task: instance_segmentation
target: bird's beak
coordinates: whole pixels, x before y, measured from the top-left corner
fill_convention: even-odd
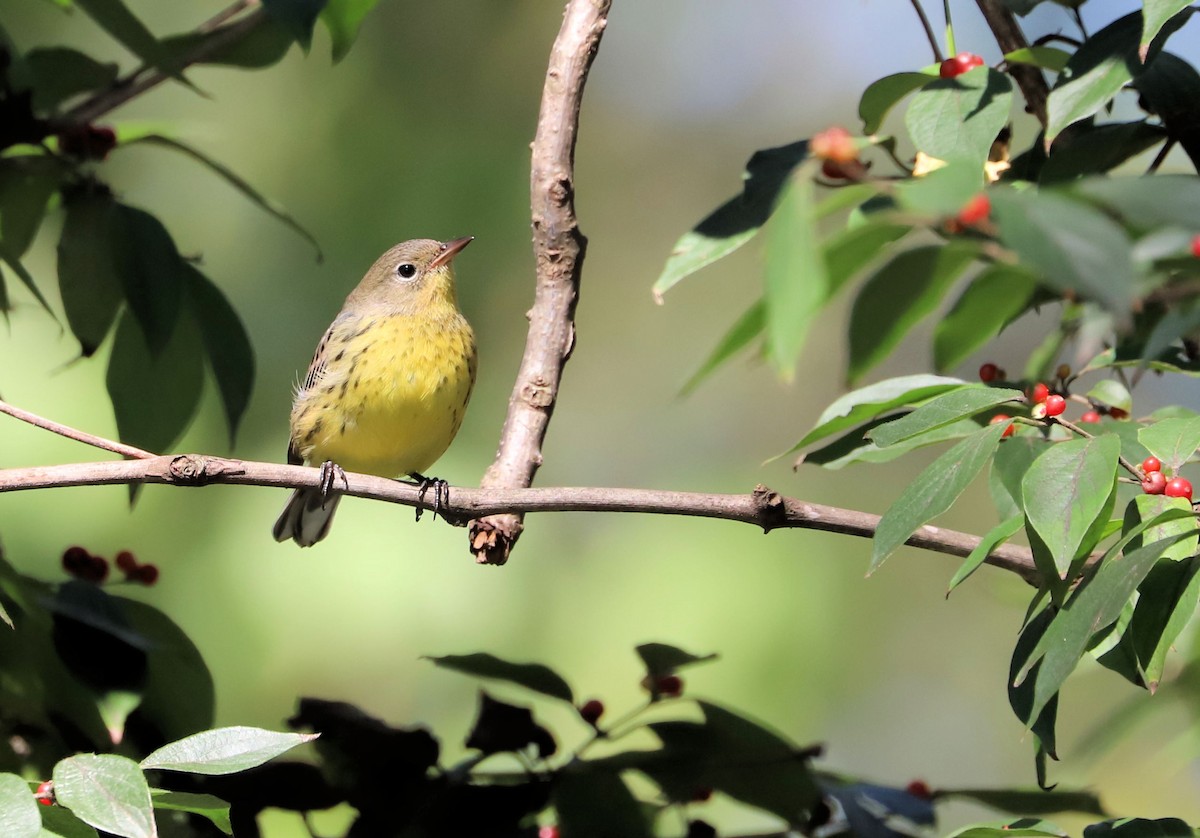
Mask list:
[[[460,238],[443,243],[440,251],[429,265],[430,268],[435,268],[447,264],[453,259],[455,255],[473,241],[473,237],[469,236]]]

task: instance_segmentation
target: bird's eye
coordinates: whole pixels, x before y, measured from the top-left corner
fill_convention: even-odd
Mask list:
[[[396,267],[396,272],[401,278],[410,279],[414,277],[417,272],[415,265],[408,263],[403,263]]]

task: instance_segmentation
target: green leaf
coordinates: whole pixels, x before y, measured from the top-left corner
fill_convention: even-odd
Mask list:
[[[0,158],[0,250],[14,259],[19,259],[28,249],[42,223],[48,202],[61,183],[64,173],[62,165],[49,155],[29,155],[17,157]]]
[[[982,537],[980,542],[962,563],[950,581],[947,591],[947,597],[957,587],[977,570],[985,561],[988,555],[1000,545],[1004,543],[1023,528],[1025,520],[1023,515],[1014,515],[994,527]]]
[[[323,254],[315,237],[278,204],[261,194],[246,181],[223,165],[192,147],[176,140],[159,134],[146,134],[123,144],[117,148],[125,148],[138,144],[155,145],[177,151],[202,164],[222,178],[258,207],[286,225],[312,245],[320,262],[323,258]]]
[[[1176,470],[1189,460],[1200,446],[1200,417],[1187,419],[1175,418],[1160,420],[1138,430],[1138,440],[1149,452],[1160,459],[1165,469],[1169,471]]]
[[[973,801],[995,809],[1025,816],[1035,816],[1063,812],[1075,812],[1089,814],[1103,817],[1107,814],[1095,793],[1084,791],[1060,790],[1048,791],[1040,789],[950,789],[938,788],[937,799],[964,799]]]
[[[1071,440],[1050,446],[1032,464],[1022,480],[1022,500],[1030,525],[1038,533],[1053,557],[1056,570],[1062,579],[1073,561],[1091,550],[1093,545],[1087,542],[1093,526],[1107,505],[1114,489],[1120,442],[1115,436],[1106,434],[1092,439]]]
[[[1009,823],[997,822],[993,824],[983,824],[964,827],[949,834],[946,838],[1066,838],[1067,834],[1052,824],[1023,818]],[[1014,0],[1006,0],[1009,4]]]
[[[744,191],[720,206],[679,239],[652,289],[655,298],[661,302],[662,295],[682,279],[736,250],[754,236],[770,216],[776,200],[793,169],[808,156],[808,142],[804,140],[784,146],[757,151],[749,160],[744,177]]]
[[[118,204],[114,235],[114,246],[129,308],[137,319],[152,355],[158,355],[169,341],[178,321],[186,265],[167,230],[156,217],[140,209]]]
[[[1144,61],[1152,43],[1162,29],[1180,12],[1188,8],[1191,4],[1191,0],[1143,0],[1142,19],[1142,30],[1139,45],[1139,55]]]
[[[942,442],[964,438],[979,430],[981,423],[971,419],[960,420],[910,438],[902,442],[883,448],[866,437],[870,431],[890,420],[886,419],[875,419],[853,430],[831,443],[805,453],[803,462],[821,466],[833,470],[858,462],[879,463],[892,461],[913,450]]]
[[[648,727],[664,743],[660,758],[643,763],[639,768],[661,786],[669,798],[682,801],[690,799],[697,788],[712,788],[746,804],[774,814],[793,825],[803,824],[822,796],[806,761],[795,746],[777,733],[756,722],[711,703],[700,701],[698,705],[704,715],[704,722],[672,721],[650,723]]]
[[[1130,239],[1124,230],[1107,215],[1080,202],[1046,190],[1021,192],[995,188],[991,191],[993,212],[1003,243],[1017,253],[1025,267],[1035,270],[1046,284],[1061,291],[1069,291],[1102,304],[1119,319],[1127,319],[1132,305],[1135,283]]]
[[[363,21],[368,13],[376,6],[379,0],[329,0],[319,16],[329,31],[331,40],[332,56],[334,63],[340,62],[348,53],[356,38]]]
[[[985,184],[985,171],[974,163],[956,160],[922,176],[903,181],[896,186],[895,195],[898,203],[901,207],[923,215],[938,218],[954,215],[974,196],[982,192]]]
[[[177,67],[171,65],[169,54],[160,42],[120,0],[75,0],[76,4],[104,30],[145,63],[171,76],[179,78]]]
[[[151,804],[149,788],[141,769],[135,761],[116,755],[82,754],[62,760],[53,769],[53,780],[58,803],[69,809],[79,818],[93,827],[126,838],[152,838],[157,835]]]
[[[1139,818],[1123,818],[1090,825],[1084,828],[1083,833],[1084,838],[1195,838],[1196,830],[1185,822],[1175,818],[1164,818],[1155,820]]]
[[[70,97],[108,87],[118,78],[118,64],[100,62],[81,52],[65,47],[34,48],[24,55],[24,59],[33,77],[33,107],[39,111],[52,111]]]
[[[188,32],[163,39],[164,48],[178,62],[200,56],[196,63],[250,69],[259,69],[271,66],[281,61],[295,41],[290,30],[269,16],[264,15],[255,26],[247,30],[239,37],[231,41],[226,31],[220,28],[209,32]],[[207,46],[209,41],[219,41],[221,46],[213,47]]]
[[[1139,42],[1142,26],[1142,16],[1139,11],[1120,18],[1093,35],[1073,54],[1050,93],[1047,103],[1047,125],[1045,134],[1047,146],[1068,126],[1094,115],[1111,101],[1143,68],[1143,58],[1139,56]],[[1167,22],[1144,54],[1156,53],[1168,37],[1186,21],[1186,16],[1180,15]]]
[[[1056,759],[1056,726],[1058,702],[1057,695],[1052,696],[1038,713],[1033,713],[1034,691],[1038,672],[1042,666],[1041,661],[1033,662],[1029,669],[1030,677],[1017,684],[1017,675],[1026,664],[1037,645],[1044,637],[1058,610],[1053,606],[1046,606],[1036,613],[1027,614],[1027,620],[1018,637],[1009,668],[1007,693],[1010,704],[1017,718],[1027,726],[1036,738],[1036,756],[1039,786],[1044,787],[1044,755]],[[1030,606],[1031,612],[1047,595],[1045,591],[1039,591]]]
[[[782,194],[768,230],[764,292],[766,354],[778,372],[790,379],[810,324],[829,298],[828,280],[821,252],[814,208],[814,183],[803,165]]]
[[[185,263],[184,282],[188,305],[199,325],[201,338],[221,396],[232,444],[253,390],[255,375],[255,357],[245,326],[236,311],[218,288],[193,266]]]
[[[551,800],[557,816],[562,838],[600,838],[605,835],[614,838],[649,838],[654,834],[642,807],[616,772],[589,770],[587,763],[576,762],[569,765],[559,773],[551,788]]]
[[[1010,64],[1027,64],[1056,73],[1061,72],[1066,66],[1072,54],[1058,48],[1043,46],[1034,46],[1017,49],[1004,54],[1004,60]]]
[[[917,406],[940,394],[966,384],[962,379],[934,375],[921,374],[887,379],[850,392],[836,400],[823,411],[816,424],[787,454],[807,446],[819,440],[861,424],[883,414],[900,408]]]
[[[1072,185],[1071,191],[1101,204],[1119,215],[1129,224],[1144,229],[1159,227],[1183,227],[1189,230],[1196,226],[1193,219],[1200,218],[1200,182],[1195,175],[1175,175],[1166,174],[1147,177],[1089,178]]]
[[[300,745],[316,739],[318,734],[278,732],[253,727],[235,726],[204,731],[168,744],[156,750],[141,761],[140,767],[147,770],[154,769],[177,771],[206,775],[223,775],[239,772],[258,766]]]
[[[673,646],[660,643],[647,643],[637,646],[635,650],[645,666],[648,675],[652,678],[673,673],[677,670],[684,667],[716,660],[718,656],[714,653],[703,655],[695,655]]]
[[[1077,589],[1062,609],[1057,613],[1014,680],[1017,684],[1025,679],[1035,663],[1042,663],[1036,674],[1031,715],[1036,715],[1059,690],[1084,653],[1092,636],[1118,619],[1126,602],[1165,551],[1184,536],[1176,536],[1155,542],[1100,564],[1099,569]]]
[[[938,458],[910,483],[882,517],[878,523],[873,541],[872,559],[868,573],[872,573],[923,525],[948,510],[993,455],[1006,428],[1004,424],[988,426],[957,444]]]
[[[218,798],[211,795],[151,789],[152,802],[155,809],[160,810],[186,812],[204,817],[225,834],[233,835],[232,825],[229,817],[230,805]]]
[[[978,413],[1004,403],[1023,400],[1024,396],[1021,391],[980,385],[965,385],[960,388],[940,395],[908,414],[878,427],[867,435],[880,446],[885,447]]]
[[[192,419],[199,401],[203,378],[201,343],[197,325],[189,313],[181,317],[173,335],[159,354],[153,354],[135,318],[126,311],[118,323],[106,377],[107,389],[112,403],[121,440],[149,451],[166,451],[177,441]]]
[[[481,678],[495,679],[512,683],[530,690],[571,703],[573,699],[573,693],[567,682],[556,672],[542,664],[509,662],[487,653],[475,653],[466,655],[426,656],[425,658],[437,666]]]
[[[295,40],[307,51],[311,44],[312,33],[318,16],[325,5],[327,0],[262,0],[263,6],[270,15],[290,32]]]
[[[1109,172],[1139,154],[1163,142],[1168,134],[1161,126],[1143,121],[1094,125],[1078,125],[1069,144],[1057,149],[1045,162],[1038,175],[1038,182],[1043,185],[1071,181],[1084,176]]]
[[[97,831],[79,819],[67,809],[61,806],[41,808],[42,828],[39,838],[97,838]]]
[[[934,80],[915,95],[906,113],[905,124],[917,149],[938,160],[967,162],[981,170],[993,143],[1010,118],[1012,84],[1007,76],[988,67],[977,67],[955,78]]]
[[[1087,394],[1088,398],[1110,407],[1122,409],[1127,413],[1132,410],[1132,398],[1125,386],[1115,379],[1101,379],[1094,384]]]
[[[870,84],[863,93],[859,103],[858,114],[863,123],[863,134],[871,135],[878,132],[887,113],[900,101],[910,93],[930,83],[936,76],[931,73],[911,72],[904,72],[883,77]]]
[[[1193,166],[1200,166],[1200,118],[1194,105],[1200,94],[1200,73],[1191,64],[1179,57],[1162,51],[1132,83],[1147,110],[1157,115],[1168,135],[1177,141],[1190,158]]]
[[[934,361],[937,371],[943,371],[956,367],[998,335],[1002,329],[1028,308],[1037,288],[1036,279],[1020,266],[993,263],[975,276],[944,317],[940,318],[934,330]]]
[[[1128,638],[1145,685],[1150,693],[1156,692],[1162,677],[1167,655],[1193,616],[1200,599],[1200,560],[1192,555],[1180,561],[1169,558],[1159,560],[1139,587],[1139,598],[1122,640]],[[1176,524],[1192,530],[1192,538],[1181,542],[1192,553],[1196,551],[1195,522],[1184,520]]]
[[[117,209],[111,195],[104,193],[89,193],[66,200],[66,213],[58,248],[58,275],[60,292],[68,324],[81,345],[83,355],[87,357],[95,352],[109,331],[124,298],[124,291],[113,248]]]
[[[950,287],[974,261],[978,253],[976,246],[956,243],[925,245],[899,253],[869,277],[856,298],[850,316],[848,378],[855,382],[885,358],[917,322],[934,311]]]
[[[765,308],[763,300],[759,299],[739,318],[700,367],[681,388],[680,396],[688,395],[706,378],[716,369],[748,345],[763,332],[765,321]]]
[[[11,773],[0,773],[0,833],[7,838],[38,838],[42,828],[38,805],[30,791],[29,784],[19,776]]]
[[[884,252],[885,246],[900,238],[912,229],[909,225],[880,220],[850,227],[828,238],[823,245],[825,266],[824,275],[827,283],[826,298],[831,299],[846,282],[854,278],[860,270]]]

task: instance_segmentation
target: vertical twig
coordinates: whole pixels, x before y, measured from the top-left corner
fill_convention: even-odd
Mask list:
[[[934,55],[934,62],[940,64],[944,59],[937,37],[927,16],[921,4],[920,0],[910,0],[911,3],[921,23]]]
[[[975,0],[1003,53],[1007,53],[1030,46],[1013,13],[999,0]],[[1035,116],[1044,128],[1047,122],[1046,107],[1049,89],[1044,77],[1039,69],[1030,65],[1017,64],[1009,67],[1009,72],[1020,88],[1027,104],[1027,110]]]
[[[575,215],[573,175],[574,155],[584,85],[605,27],[612,0],[570,0],[565,8],[563,23],[551,52],[531,159],[531,199],[533,242],[536,264],[536,288],[525,352],[512,394],[496,457],[481,481],[481,489],[529,487],[542,460],[541,448],[556,401],[561,374],[575,342],[574,314],[586,244]],[[524,525],[520,514],[505,514],[476,519],[470,523],[470,547],[479,563],[504,564]]]

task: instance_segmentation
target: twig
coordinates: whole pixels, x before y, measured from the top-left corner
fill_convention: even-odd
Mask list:
[[[919,0],[910,0],[913,7],[921,23],[934,55],[935,63],[941,63],[944,58],[939,45],[936,35],[926,14]]]
[[[77,441],[130,458],[141,459],[154,458],[155,454],[129,445],[87,433],[53,421],[0,401],[0,412],[38,427]]]
[[[1030,46],[1012,11],[1000,0],[975,0],[1002,51],[1006,54]],[[1009,67],[1009,72],[1020,88],[1027,104],[1028,111],[1033,114],[1044,128],[1047,123],[1046,107],[1049,89],[1044,77],[1039,69],[1030,65],[1017,64]]]
[[[569,0],[564,15],[564,21],[552,49],[543,89],[541,109],[531,155],[531,193],[533,240],[537,276],[534,305],[529,314],[530,325],[523,360],[514,385],[495,460],[481,480],[481,489],[530,486],[542,459],[541,448],[556,400],[563,368],[575,343],[574,313],[587,241],[578,228],[574,205],[574,154],[583,89],[606,23],[611,0]],[[504,564],[524,526],[520,514],[508,514],[470,522],[470,548],[480,563]]]
[[[881,518],[877,515],[784,497],[760,485],[754,491],[740,494],[717,494],[639,489],[585,487],[508,488],[486,489],[450,487],[448,498],[442,498],[437,512],[452,523],[481,516],[520,515],[531,512],[604,512],[676,515],[743,522],[768,531],[779,529],[809,529],[872,538]],[[314,488],[320,486],[321,474],[318,468],[236,460],[199,454],[154,456],[132,460],[0,469],[0,493],[62,487],[140,483],[191,486],[224,484],[290,488]],[[434,500],[418,486],[405,482],[349,472],[342,494],[433,510]],[[981,542],[978,536],[933,526],[923,526],[906,543],[911,546],[964,558]],[[1040,578],[1029,549],[1006,543],[989,554],[986,563],[1015,573],[1034,585]]]

